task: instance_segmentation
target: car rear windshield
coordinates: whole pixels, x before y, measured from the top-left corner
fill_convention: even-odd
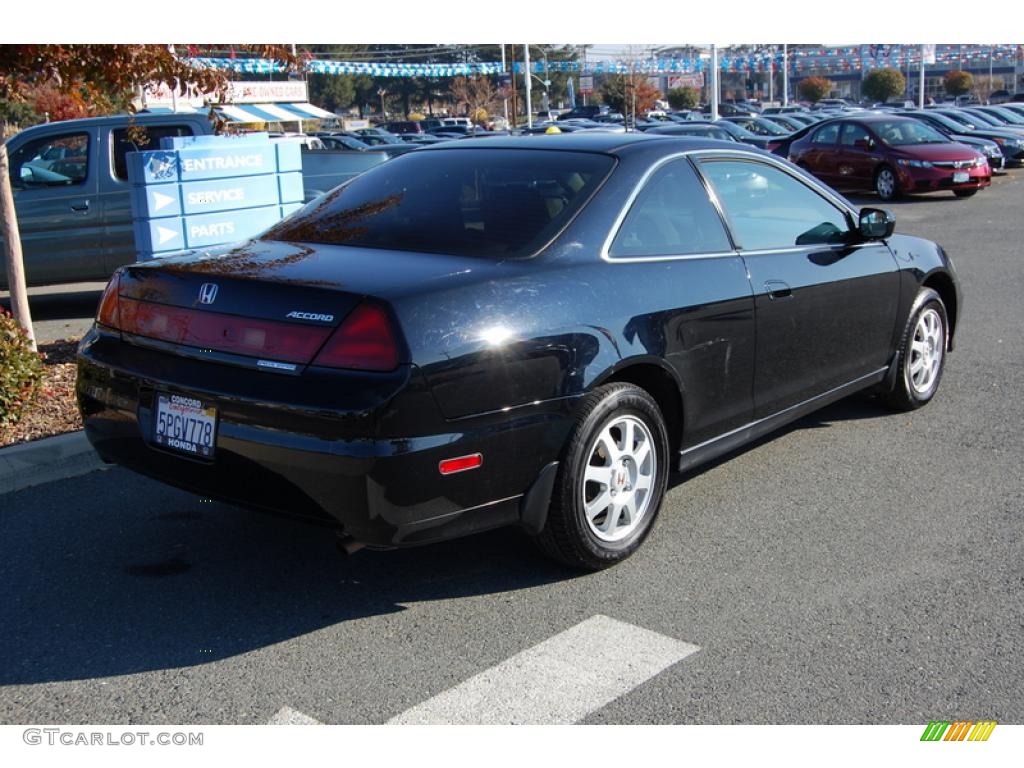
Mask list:
[[[523,149],[462,148],[450,150],[417,150],[376,167],[314,201],[264,234],[265,239],[307,242],[504,259],[529,257],[556,235],[589,198],[615,165],[612,157],[596,153]]]

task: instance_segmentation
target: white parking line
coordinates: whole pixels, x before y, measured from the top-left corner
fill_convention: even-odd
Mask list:
[[[287,706],[283,706],[267,723],[267,725],[321,725],[321,722]]]
[[[681,660],[698,651],[700,647],[604,616],[597,615],[535,646],[396,716],[388,724],[569,724],[577,722]]]

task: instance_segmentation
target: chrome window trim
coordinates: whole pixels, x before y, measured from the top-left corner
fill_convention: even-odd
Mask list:
[[[732,228],[712,186],[701,171],[697,161],[707,158],[714,159],[737,159],[766,164],[788,175],[823,198],[847,216],[851,225],[858,220],[858,211],[829,188],[814,179],[808,179],[796,174],[780,159],[774,156],[740,150],[718,148],[685,150],[664,157],[649,168],[637,182],[615,219],[600,251],[600,260],[612,264],[676,261],[733,257],[749,254],[779,253],[805,251],[809,248],[827,248],[839,245],[823,243],[805,246],[752,250],[745,250],[741,247],[734,250],[708,253],[627,257],[615,257],[610,254],[610,248],[637,198],[653,174],[669,163],[681,159],[689,159],[700,181],[708,192],[710,201],[721,219],[727,235],[735,246],[735,240]],[[865,242],[843,246],[848,248],[862,247]]]

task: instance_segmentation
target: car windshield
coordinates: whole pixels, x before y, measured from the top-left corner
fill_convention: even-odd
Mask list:
[[[881,121],[871,124],[874,131],[885,143],[891,146],[899,146],[938,143],[949,143],[948,139],[933,128],[915,120],[906,119],[897,121]]]
[[[948,113],[944,112],[942,113],[938,113],[961,125],[969,129],[974,130],[976,126],[967,116],[959,113]]]
[[[788,135],[791,131],[784,128],[780,125],[765,118],[754,118],[752,124],[758,126],[762,129],[762,134],[779,136]]]
[[[743,127],[734,123],[726,121],[720,121],[715,123],[716,127],[727,132],[733,136],[739,138],[749,138],[755,136],[754,134]]]
[[[978,111],[972,111],[965,113],[970,117],[968,118],[977,124],[989,127],[998,127],[1006,123],[994,117]]]
[[[965,126],[958,123],[944,115],[936,113],[929,113],[926,118],[913,115],[914,117],[923,121],[932,121],[955,133],[960,133]]]
[[[490,258],[498,260],[529,257],[556,235],[586,202],[615,165],[612,156],[586,152],[521,149],[459,148],[408,153],[374,168],[317,199],[264,234],[265,239],[319,243]]]
[[[1008,123],[1017,125],[1024,124],[1024,118],[1010,110],[997,107],[994,107],[984,113],[987,114],[992,113]]]

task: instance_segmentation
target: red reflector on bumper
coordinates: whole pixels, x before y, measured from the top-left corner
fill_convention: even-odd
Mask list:
[[[439,463],[439,470],[442,475],[452,474],[480,467],[482,464],[482,454],[478,453],[470,455],[444,460]]]

